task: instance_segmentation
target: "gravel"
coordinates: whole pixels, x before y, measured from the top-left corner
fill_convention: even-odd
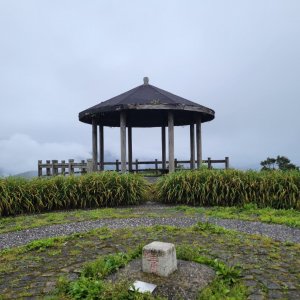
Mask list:
[[[127,219],[107,219],[92,221],[88,221],[57,225],[47,226],[2,234],[0,236],[0,249],[23,245],[34,240],[45,238],[69,235],[75,233],[86,232],[97,228],[106,227],[114,229],[129,227],[135,227],[144,226],[149,227],[155,225],[171,225],[181,227],[188,227],[196,224],[199,219],[195,218],[129,218]]]
[[[258,222],[228,219],[209,218],[206,220],[210,223],[229,229],[239,231],[245,233],[252,234],[256,234],[269,237],[275,240],[283,242],[289,242],[300,243],[300,229],[290,227],[283,225],[273,224],[269,224]]]
[[[63,236],[82,232],[86,232],[97,228],[106,227],[114,229],[129,227],[134,227],[145,226],[149,227],[155,225],[168,225],[180,227],[188,227],[194,225],[198,222],[208,222],[229,229],[251,234],[256,234],[266,236],[278,241],[300,243],[300,229],[293,228],[283,225],[267,224],[263,223],[230,219],[223,219],[200,216],[198,217],[186,217],[152,218],[147,217],[120,219],[105,219],[93,221],[88,221],[65,224],[47,226],[19,231],[2,234],[0,234],[0,249],[8,248],[23,245],[34,240],[51,237]],[[166,206],[157,206],[151,207],[154,209],[162,209]]]

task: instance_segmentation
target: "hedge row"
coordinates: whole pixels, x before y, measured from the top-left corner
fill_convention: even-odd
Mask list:
[[[260,172],[248,171],[247,172],[232,170],[201,170],[199,171],[180,171],[161,178],[157,185],[158,199],[164,203],[179,204],[184,204],[196,206],[241,206],[248,203],[256,203],[259,208],[270,207],[277,209],[300,209],[300,171],[281,172],[283,171]]]
[[[29,180],[18,178],[12,178],[0,179],[0,216],[4,216],[15,215],[25,213],[35,213],[56,210],[81,208],[110,207],[139,204],[145,197],[147,182],[140,176],[132,174],[125,174],[121,175],[114,172],[104,172],[100,173],[89,174],[82,176],[76,176],[64,177],[60,176],[49,178],[38,178]]]
[[[226,170],[201,170],[199,171],[181,171],[162,177],[153,188],[152,197],[155,195],[160,202],[172,204],[183,204],[197,206],[240,206],[250,203],[255,203],[259,208],[268,207],[279,209],[300,209],[300,171],[283,172],[279,171],[265,172]],[[0,179],[0,216],[18,215],[24,213],[37,213],[47,211],[81,208],[114,207],[139,204],[146,199],[147,189],[147,182],[141,176],[133,174],[120,174],[113,172],[103,172],[80,176],[41,178],[29,180],[18,178],[12,178]]]

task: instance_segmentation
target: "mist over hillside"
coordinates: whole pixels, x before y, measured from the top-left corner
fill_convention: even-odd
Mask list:
[[[36,177],[38,176],[38,172],[34,170],[30,170],[32,171],[28,171],[13,175],[13,177],[31,178]]]

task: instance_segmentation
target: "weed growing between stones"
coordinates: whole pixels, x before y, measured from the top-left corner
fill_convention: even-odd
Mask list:
[[[130,283],[125,281],[114,284],[108,282],[104,282],[105,277],[123,267],[134,259],[141,256],[142,247],[141,245],[127,254],[121,253],[107,255],[85,265],[78,280],[73,281],[69,281],[64,278],[60,278],[58,282],[58,287],[56,293],[56,297],[69,297],[72,299],[158,299],[164,299],[158,296],[155,297],[149,294],[142,295],[136,291],[129,291]],[[212,267],[216,272],[217,278],[199,294],[199,299],[211,299],[214,296],[219,296],[215,299],[246,299],[247,294],[245,286],[239,281],[241,272],[238,267],[228,266],[221,261],[200,255],[197,248],[184,244],[176,246],[178,259],[192,261]],[[211,298],[203,298],[203,295],[208,295],[211,294]]]
[[[25,246],[25,251],[28,252],[33,250],[37,250],[39,252],[44,251],[48,248],[53,247],[55,244],[56,239],[54,238],[50,238],[48,239],[38,240],[30,242],[30,243]]]
[[[226,283],[225,283],[221,280],[215,279],[210,285],[202,290],[198,298],[198,300],[213,300],[222,299],[234,300],[238,300],[247,299],[248,292],[245,286],[245,285],[240,282],[238,282],[231,286],[230,290]]]
[[[200,255],[198,249],[192,246],[188,245],[179,245],[176,250],[177,252],[177,257],[180,259],[194,261],[201,264],[205,264],[213,268],[216,272],[216,277],[211,284],[210,284],[199,293],[198,299],[240,299],[238,300],[246,299],[248,294],[247,289],[244,284],[240,281],[241,275],[241,268],[239,265],[235,266],[228,266],[222,262],[217,259],[213,259],[206,256]],[[200,249],[200,253],[202,252]]]
[[[85,265],[78,280],[73,281],[69,281],[63,277],[59,279],[57,290],[52,299],[62,299],[62,297],[71,297],[71,299],[91,299],[89,300],[98,299],[134,299],[139,300],[164,299],[159,297],[154,297],[149,294],[141,294],[136,291],[130,291],[128,290],[130,286],[128,282],[122,282],[115,284],[104,282],[104,278],[108,275],[129,263],[132,260],[141,256],[142,246],[138,246],[137,248],[127,254],[123,253],[119,253],[107,255]]]
[[[196,231],[206,232],[209,231],[210,233],[219,234],[226,233],[230,234],[232,231],[216,225],[206,222],[198,222],[197,225],[193,226],[193,229]]]
[[[29,247],[24,246],[5,250],[0,252],[0,290],[6,300],[15,297],[20,297],[25,293],[37,298],[42,298],[52,291],[58,278],[64,275],[71,282],[76,279],[82,270],[82,266],[88,262],[97,260],[97,258],[121,252],[127,254],[137,248],[140,243],[146,244],[156,240],[175,243],[178,252],[178,256],[190,260],[196,255],[213,264],[215,269],[218,274],[216,278],[223,279],[228,282],[222,283],[219,279],[202,292],[204,296],[199,299],[220,299],[236,295],[236,299],[243,299],[240,295],[244,290],[243,283],[247,286],[250,295],[261,295],[268,298],[275,292],[281,295],[281,298],[296,299],[300,298],[300,271],[298,262],[300,253],[300,244],[274,242],[270,239],[226,230],[220,234],[221,229],[216,226],[209,226],[204,224],[188,228],[179,228],[168,226],[160,226],[119,229],[115,230],[104,228],[60,238],[53,239],[53,243],[48,241],[34,244]],[[121,284],[116,286],[112,285],[110,289],[112,294],[114,287],[123,292],[126,286]],[[235,278],[236,269],[241,271],[242,278]],[[71,299],[66,295],[57,299]],[[231,284],[229,293],[227,285]],[[183,248],[187,244],[192,250],[187,247]],[[236,266],[240,264],[242,269]],[[229,268],[235,266],[234,270]]]

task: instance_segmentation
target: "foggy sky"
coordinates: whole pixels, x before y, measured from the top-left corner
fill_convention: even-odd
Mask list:
[[[91,157],[91,126],[78,121],[78,112],[142,84],[143,77],[148,75],[151,84],[215,110],[217,116],[213,121],[203,124],[203,158],[221,159],[229,155],[232,168],[259,168],[259,162],[269,156],[285,155],[300,166],[299,114],[300,110],[300,7],[299,0],[199,1],[168,1],[164,0],[142,1],[106,1],[0,0],[0,173],[11,174],[36,169],[38,159],[85,159]],[[160,129],[133,129],[133,157],[140,159],[159,159],[161,154]],[[189,159],[189,127],[175,127],[175,156],[179,159]],[[105,128],[105,148],[107,158],[120,158],[119,129]]]

